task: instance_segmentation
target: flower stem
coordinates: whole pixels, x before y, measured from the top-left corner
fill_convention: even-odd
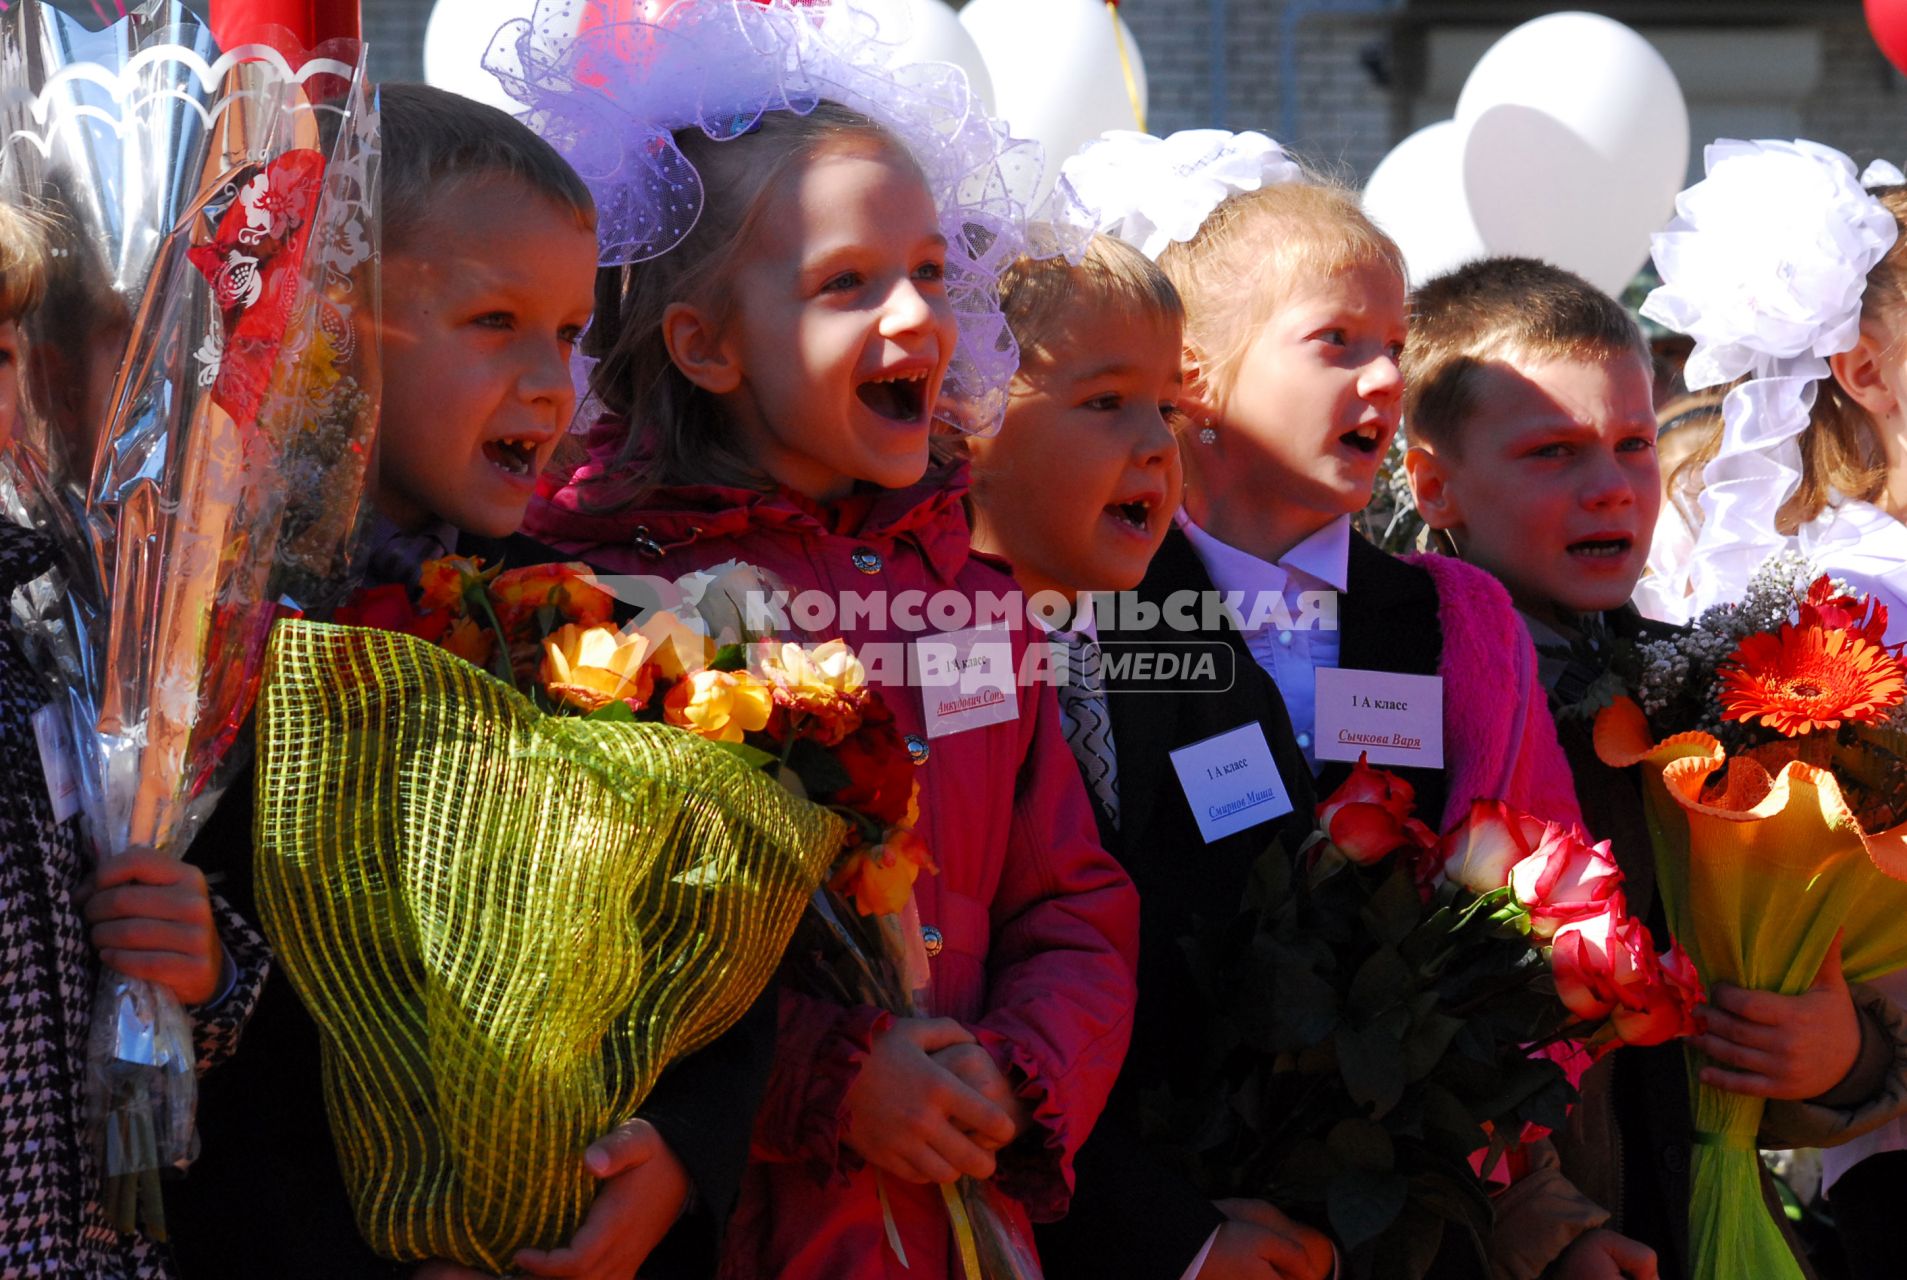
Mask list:
[[[467,605],[474,600],[485,623],[492,631],[497,643],[497,652],[493,659],[493,667],[496,674],[513,688],[517,687],[508,638],[491,601],[487,587],[479,582],[474,589],[467,590],[464,597]]]

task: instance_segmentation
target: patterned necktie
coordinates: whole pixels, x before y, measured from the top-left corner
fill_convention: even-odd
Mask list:
[[[1065,681],[1057,688],[1064,735],[1087,782],[1116,830],[1120,821],[1117,769],[1102,673],[1102,651],[1096,639],[1088,634],[1073,632],[1053,632],[1056,653],[1064,663]]]

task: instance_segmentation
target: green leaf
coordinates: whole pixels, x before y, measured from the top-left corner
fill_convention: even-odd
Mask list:
[[[1372,894],[1361,914],[1366,926],[1379,942],[1391,946],[1402,943],[1419,924],[1423,916],[1423,907],[1411,873],[1400,861],[1399,867]]]
[[[720,646],[709,665],[711,669],[728,672],[743,670],[746,666],[746,655],[745,646],[737,643]]]
[[[1247,884],[1243,906],[1247,912],[1259,912],[1274,907],[1289,896],[1292,873],[1292,860],[1281,838],[1274,841],[1254,863]]]
[[[1395,1150],[1391,1136],[1384,1126],[1368,1119],[1352,1117],[1339,1121],[1326,1137],[1326,1146],[1343,1167],[1381,1173],[1392,1172],[1395,1167]]]
[[[744,742],[716,742],[711,744],[738,757],[753,768],[766,768],[776,763],[779,757]]]
[[[1332,984],[1311,970],[1309,965],[1292,953],[1280,951],[1269,990],[1261,996],[1254,990],[1241,1004],[1261,1010],[1268,1004],[1269,1022],[1261,1041],[1253,1045],[1271,1053],[1305,1049],[1324,1040],[1338,1023],[1338,994]]]
[[[794,773],[799,776],[811,795],[828,796],[847,788],[852,780],[838,759],[826,749],[810,739],[803,738],[796,741],[789,755],[789,764]]]
[[[636,718],[635,714],[623,701],[614,701],[578,718],[587,720],[617,723],[634,722]]]
[[[1391,1226],[1378,1237],[1369,1252],[1371,1263],[1368,1274],[1388,1280],[1421,1280],[1429,1274],[1443,1245],[1446,1228],[1446,1219],[1413,1200],[1405,1206]],[[1460,1274],[1483,1276],[1488,1274],[1487,1269],[1481,1267]]]
[[[1354,1249],[1385,1231],[1404,1209],[1408,1192],[1407,1178],[1395,1173],[1376,1173],[1358,1169],[1345,1169],[1332,1179],[1326,1192],[1326,1209],[1333,1230],[1343,1247]]]
[[[1340,1068],[1347,1091],[1356,1102],[1371,1109],[1374,1118],[1382,1118],[1396,1103],[1402,1093],[1404,1080],[1400,1047],[1395,1037],[1376,1027],[1360,1029],[1346,1025],[1339,1028],[1334,1038]]]
[[[1433,1071],[1448,1049],[1452,1040],[1464,1025],[1462,1020],[1434,1011],[1418,1019],[1405,1038],[1403,1045],[1403,1070],[1406,1080],[1413,1081],[1421,1079]]]
[[[1385,946],[1372,953],[1359,968],[1351,984],[1347,999],[1349,1008],[1355,1016],[1368,1020],[1412,993],[1414,974],[1394,948]]]

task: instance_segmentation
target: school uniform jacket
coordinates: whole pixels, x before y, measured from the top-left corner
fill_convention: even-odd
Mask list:
[[[1315,808],[1312,780],[1277,687],[1255,662],[1235,626],[1212,632],[1174,631],[1162,607],[1176,592],[1212,592],[1213,584],[1187,538],[1174,527],[1134,595],[1162,610],[1154,626],[1126,633],[1101,621],[1097,638],[1109,657],[1125,652],[1213,653],[1224,688],[1175,694],[1133,679],[1133,664],[1110,663],[1106,690],[1119,777],[1120,821],[1116,829],[1094,797],[1102,840],[1132,877],[1141,901],[1139,995],[1131,1050],[1105,1113],[1077,1157],[1078,1185],[1069,1216],[1035,1231],[1043,1263],[1050,1277],[1119,1276],[1142,1280],[1177,1280],[1224,1218],[1205,1196],[1140,1139],[1141,1096],[1195,1064],[1201,1002],[1179,943],[1202,920],[1226,919],[1240,908],[1249,869],[1282,830],[1302,839]],[[1169,752],[1253,722],[1261,726],[1294,809],[1290,815],[1205,844],[1171,762]]]

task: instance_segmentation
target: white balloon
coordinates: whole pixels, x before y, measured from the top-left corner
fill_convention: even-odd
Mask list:
[[[1410,285],[1414,288],[1429,279],[1489,254],[1471,214],[1463,190],[1463,133],[1453,121],[1442,121],[1419,130],[1398,143],[1375,168],[1364,190],[1362,204],[1367,215],[1398,244],[1405,257]]]
[[[507,22],[530,17],[536,0],[436,0],[425,30],[422,60],[425,82],[516,114],[523,106],[509,95],[495,76],[483,67],[483,59],[496,33]]]
[[[965,72],[971,89],[990,115],[994,110],[994,92],[989,70],[978,46],[953,10],[941,0],[850,0],[851,6],[875,19],[880,40],[896,43],[896,63],[939,62],[955,64]]]
[[[1667,222],[1686,174],[1690,143],[1687,107],[1675,75],[1657,49],[1635,31],[1607,17],[1569,11],[1539,18],[1510,31],[1486,52],[1465,83],[1457,104],[1454,122],[1463,135],[1463,188],[1476,226],[1491,253],[1536,256],[1577,272],[1612,294],[1622,291],[1648,258],[1650,236]]]
[[[1117,20],[1131,67],[1141,113],[1148,98],[1143,59],[1128,27],[1103,0],[970,0],[957,17],[983,55],[993,84],[998,114],[1007,121],[1012,134],[1041,142],[1046,158],[1045,188],[1051,187],[1062,161],[1107,130],[1139,128],[1113,29]]]

